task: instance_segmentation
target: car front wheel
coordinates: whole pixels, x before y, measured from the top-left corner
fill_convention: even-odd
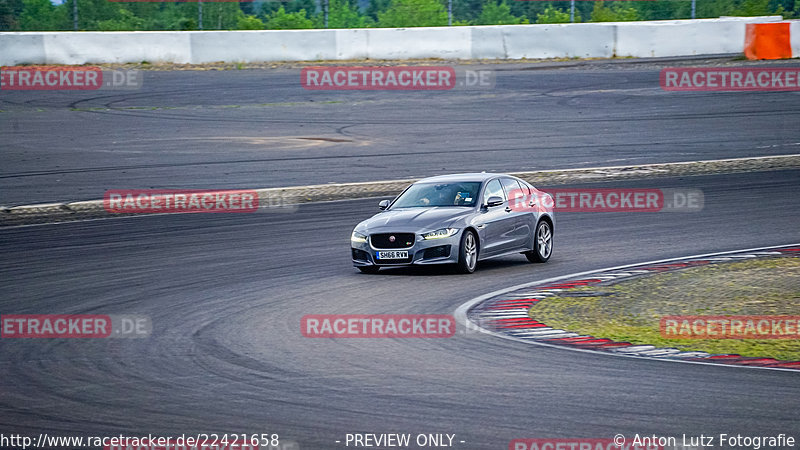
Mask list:
[[[458,270],[462,273],[473,273],[476,267],[478,256],[478,241],[474,231],[467,230],[462,234],[461,243],[459,249]]]
[[[553,248],[553,234],[551,224],[545,220],[541,220],[537,225],[534,237],[534,246],[533,250],[525,253],[525,255],[530,262],[535,263],[544,263],[550,258]]]

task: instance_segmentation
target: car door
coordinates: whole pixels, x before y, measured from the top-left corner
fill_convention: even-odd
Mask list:
[[[480,257],[487,257],[508,251],[515,247],[514,241],[515,219],[512,209],[508,207],[507,198],[499,178],[495,178],[486,183],[481,200],[481,208],[480,213],[475,220],[475,225],[479,231],[481,242]],[[503,199],[502,205],[490,207],[486,206],[489,198],[495,196]]]
[[[513,217],[514,229],[512,233],[513,239],[513,248],[531,248],[532,227],[531,222],[532,213],[526,202],[528,201],[530,193],[516,179],[508,177],[504,177],[500,179],[505,192],[509,208],[513,211],[509,214]]]

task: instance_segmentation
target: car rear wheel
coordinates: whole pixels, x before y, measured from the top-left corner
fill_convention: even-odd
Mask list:
[[[459,249],[458,270],[462,273],[473,273],[476,267],[478,256],[478,243],[477,238],[474,232],[467,229],[462,235],[461,242]]]
[[[545,220],[542,220],[537,224],[536,231],[534,235],[534,246],[533,250],[525,253],[525,255],[530,262],[535,263],[543,263],[550,259],[553,248],[553,234],[551,224]]]
[[[379,273],[377,272],[381,269],[379,267],[375,266],[359,266],[357,268],[363,273],[372,274]]]

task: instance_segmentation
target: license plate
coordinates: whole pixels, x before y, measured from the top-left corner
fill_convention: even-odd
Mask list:
[[[408,251],[377,251],[376,254],[376,259],[381,260],[404,259],[408,259]]]

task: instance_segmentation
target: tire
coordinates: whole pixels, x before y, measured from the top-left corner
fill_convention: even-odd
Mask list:
[[[533,238],[534,247],[532,251],[525,252],[525,255],[531,263],[542,263],[547,262],[552,254],[553,248],[553,234],[552,227],[548,221],[544,220],[540,220],[537,224]]]
[[[377,274],[380,269],[380,267],[376,266],[357,266],[358,270],[363,273],[370,274]]]
[[[459,248],[459,256],[457,266],[459,272],[467,274],[474,272],[477,264],[478,254],[479,250],[478,239],[475,233],[470,230],[465,230],[462,236]]]

